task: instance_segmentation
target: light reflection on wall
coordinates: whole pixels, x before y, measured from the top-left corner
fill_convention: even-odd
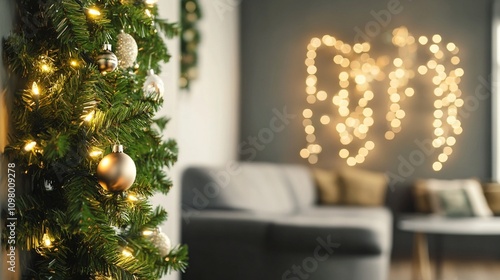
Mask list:
[[[340,145],[338,155],[350,166],[361,164],[375,147],[375,143],[370,136],[370,129],[375,124],[374,109],[369,104],[375,97],[372,87],[373,82],[388,82],[387,88],[388,110],[386,117],[389,127],[384,136],[388,140],[395,139],[396,134],[401,132],[406,113],[401,103],[418,93],[408,84],[420,74],[419,82],[427,84],[431,83],[434,88],[435,101],[433,146],[441,152],[432,166],[434,170],[439,171],[452,153],[456,140],[455,136],[462,133],[461,123],[458,117],[458,111],[464,104],[459,87],[460,80],[465,72],[459,67],[458,47],[453,43],[444,44],[440,35],[435,35],[430,38],[422,36],[417,39],[404,26],[393,30],[392,44],[398,49],[398,57],[390,60],[386,55],[376,59],[370,56],[371,45],[367,42],[351,45],[328,35],[318,38],[312,38],[307,47],[307,57],[305,61],[307,68],[306,89],[308,106],[303,110],[303,124],[306,137],[307,146],[300,151],[300,156],[312,164],[316,164],[323,149],[317,138],[318,129],[331,129],[338,133]],[[338,87],[331,89],[318,88],[317,50],[323,46],[334,50],[333,63],[339,69],[338,80]],[[319,103],[329,101],[333,103],[335,110],[327,114],[315,115],[315,106]],[[416,58],[421,52],[428,60],[425,65],[415,66]],[[387,80],[385,72],[389,72]]]

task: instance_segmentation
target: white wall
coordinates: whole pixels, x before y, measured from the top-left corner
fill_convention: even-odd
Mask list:
[[[180,164],[224,164],[230,160],[236,159],[238,134],[239,84],[239,13],[236,6],[223,6],[236,1],[220,0],[202,0],[200,4],[202,5],[203,18],[199,26],[202,38],[199,54],[200,59],[199,66],[199,78],[193,83],[190,91],[181,92],[179,99],[179,141],[181,149]]]
[[[199,24],[202,36],[202,42],[199,49],[199,78],[192,83],[190,91],[182,91],[178,89],[179,66],[174,58],[179,57],[179,39],[171,40],[167,44],[173,57],[170,63],[163,67],[162,78],[167,86],[164,107],[160,114],[172,117],[166,136],[177,140],[180,152],[178,161],[170,173],[174,183],[174,187],[168,196],[155,196],[154,202],[163,205],[169,213],[169,219],[162,230],[171,238],[173,244],[180,244],[180,224],[181,220],[180,189],[180,179],[182,170],[192,164],[205,164],[222,165],[237,158],[237,154],[239,94],[239,20],[238,1],[226,0],[200,0],[204,17]],[[179,0],[164,0],[159,2],[160,12],[163,17],[173,22],[179,20]],[[164,278],[170,280],[179,279],[179,274],[175,273]]]
[[[178,98],[178,77],[180,72],[177,61],[180,54],[180,42],[178,38],[166,41],[168,48],[172,57],[170,62],[162,67],[163,72],[160,76],[165,84],[164,104],[162,110],[157,114],[161,116],[167,116],[171,118],[167,131],[164,136],[165,140],[172,138],[178,138],[178,125],[179,121],[177,117]],[[168,212],[168,221],[163,225],[162,229],[170,238],[173,246],[180,244],[180,194],[177,182],[177,169],[173,168],[167,172],[174,181],[176,186],[170,192],[168,196],[160,195],[156,195],[152,200],[154,204],[163,206]],[[161,17],[171,22],[179,22],[180,0],[161,0],[158,5]],[[163,278],[171,280],[179,279],[179,273],[173,273]]]

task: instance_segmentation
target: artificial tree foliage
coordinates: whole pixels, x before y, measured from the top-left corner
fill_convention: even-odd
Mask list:
[[[31,262],[19,264],[24,268],[23,279],[157,279],[173,270],[184,270],[187,265],[187,247],[175,246],[166,256],[162,256],[158,248],[145,233],[157,230],[167,217],[166,211],[160,207],[153,207],[148,199],[157,192],[167,194],[172,186],[164,170],[177,160],[177,146],[174,140],[162,141],[162,132],[169,120],[155,117],[155,113],[161,108],[163,100],[148,98],[142,90],[149,69],[160,72],[160,64],[169,61],[170,57],[163,38],[178,35],[178,26],[159,18],[157,6],[150,0],[17,0],[18,24],[10,36],[4,40],[4,61],[9,72],[20,79],[21,88],[15,93],[13,107],[10,113],[13,129],[5,155],[14,168],[18,182],[25,181],[29,188],[24,192],[18,191],[15,198],[16,236],[16,248],[29,252]],[[99,185],[96,175],[97,165],[117,141],[125,147],[125,151],[134,161],[137,168],[137,176],[134,184],[125,192],[108,192]],[[115,48],[117,35],[122,30],[133,36],[139,48],[136,66],[128,69],[119,69],[103,74],[98,70],[96,59],[103,50],[103,45],[109,43]]]

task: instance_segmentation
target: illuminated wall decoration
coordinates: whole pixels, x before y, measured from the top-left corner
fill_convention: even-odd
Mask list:
[[[370,49],[370,43],[350,45],[325,34],[322,39],[313,38],[308,46],[307,58],[305,62],[308,74],[306,81],[307,102],[312,105],[318,102],[331,102],[337,109],[338,117],[334,118],[333,114],[320,116],[320,123],[325,126],[329,126],[334,123],[341,143],[344,147],[339,152],[340,157],[346,159],[348,165],[352,166],[364,162],[365,158],[374,147],[374,142],[367,138],[370,128],[374,123],[373,110],[368,103],[375,97],[370,84],[377,77],[381,78],[381,72],[375,61],[368,53]],[[338,54],[334,56],[333,62],[343,70],[338,74],[338,89],[332,94],[324,90],[320,90],[316,87],[318,80],[316,74],[318,70],[315,61],[317,55],[316,50],[323,45],[335,50]],[[318,156],[322,150],[322,146],[316,142],[315,128],[312,119],[314,114],[313,105],[303,111],[305,133],[308,146],[300,151],[300,156],[308,159],[309,163],[314,164],[318,161]],[[355,142],[363,143],[355,149],[350,148],[351,144],[359,144]],[[339,120],[333,123],[332,118]]]
[[[465,72],[459,66],[458,47],[453,43],[444,43],[440,35],[434,35],[430,38],[422,36],[417,39],[404,26],[393,30],[392,44],[398,49],[398,57],[390,59],[386,56],[381,56],[376,59],[370,55],[370,44],[366,42],[351,45],[328,35],[318,38],[312,38],[308,45],[305,63],[307,68],[306,89],[308,106],[303,110],[303,124],[306,137],[307,146],[300,151],[300,156],[312,164],[316,164],[323,149],[317,138],[318,131],[324,129],[333,131],[337,134],[340,145],[333,144],[338,150],[338,155],[350,166],[361,164],[375,147],[375,142],[370,136],[370,129],[375,124],[374,109],[370,105],[375,96],[372,85],[377,82],[383,82],[387,89],[388,108],[385,118],[389,126],[384,136],[388,140],[393,140],[402,130],[406,113],[402,103],[419,93],[410,85],[417,79],[422,83],[432,83],[435,99],[433,146],[440,152],[433,166],[434,171],[439,171],[452,153],[456,140],[455,136],[462,133],[461,123],[457,112],[464,104],[459,87],[460,81]],[[332,88],[323,88],[318,82],[317,50],[322,47],[329,48],[334,53],[332,61],[339,73],[335,78],[339,83]],[[330,101],[333,109],[326,113],[316,110],[317,105]],[[427,64],[416,67],[415,63],[421,54],[426,58]]]
[[[461,78],[464,74],[464,70],[458,66],[460,59],[458,56],[459,50],[457,46],[451,42],[445,44],[440,35],[436,34],[429,38],[423,36],[419,37],[419,44],[424,47],[430,57],[426,65],[420,65],[417,70],[422,76],[431,79],[435,88],[433,92],[435,97],[434,106],[434,120],[433,124],[434,130],[434,139],[432,143],[434,147],[440,151],[437,159],[433,164],[433,169],[437,171],[441,170],[446,161],[453,151],[453,147],[456,143],[456,136],[463,132],[459,118],[459,109],[464,105],[464,101],[461,97],[462,93],[459,87]]]
[[[402,131],[402,122],[406,115],[405,109],[400,105],[404,100],[413,96],[415,92],[413,88],[409,86],[409,81],[415,77],[415,71],[412,70],[414,62],[416,57],[417,47],[415,38],[409,33],[406,27],[395,28],[393,32],[392,42],[394,46],[398,47],[398,57],[393,59],[392,64],[394,68],[388,75],[390,81],[387,92],[389,99],[389,110],[386,115],[386,119],[390,127],[385,134],[385,138],[388,140],[393,140],[396,134]]]

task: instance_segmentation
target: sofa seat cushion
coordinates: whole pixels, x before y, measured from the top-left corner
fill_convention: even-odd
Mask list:
[[[270,227],[268,238],[268,244],[273,248],[279,250],[309,252],[313,253],[316,247],[328,244],[333,248],[335,243],[337,246],[335,250],[336,254],[380,254],[384,252],[390,252],[391,248],[392,231],[392,217],[389,211],[383,207],[378,208],[348,207],[319,207],[306,210],[297,215],[283,219],[274,221]]]

